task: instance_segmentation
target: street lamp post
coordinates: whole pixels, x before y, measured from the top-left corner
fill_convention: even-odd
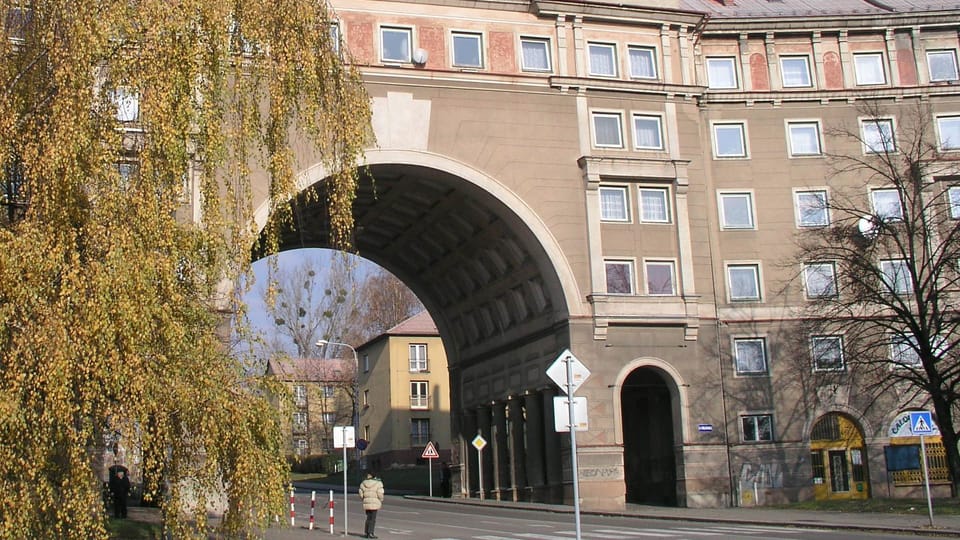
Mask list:
[[[356,441],[358,426],[358,410],[357,397],[359,378],[359,363],[357,351],[354,347],[346,343],[341,342],[337,342],[321,339],[316,342],[316,347],[322,347],[326,345],[343,346],[348,348],[352,351],[355,364],[355,371],[353,379],[352,411],[351,420],[354,431],[354,438]],[[348,536],[348,517],[347,508],[348,504],[347,483],[347,460],[346,440],[344,440],[344,468],[343,485],[344,499],[344,536]]]

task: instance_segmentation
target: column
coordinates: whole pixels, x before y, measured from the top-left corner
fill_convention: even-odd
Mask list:
[[[508,432],[506,416],[506,402],[497,402],[492,405],[492,455],[494,462],[494,495],[497,500],[509,500],[513,498],[509,493],[511,488],[510,475],[510,466]]]
[[[848,38],[848,30],[841,30],[838,37],[840,57],[844,83],[845,88],[851,88],[855,87],[855,83],[853,65],[853,59],[850,52]]]
[[[483,478],[482,485],[478,485],[478,490],[482,490],[485,494],[485,498],[489,494],[494,484],[493,479],[495,472],[494,468],[493,451],[491,442],[493,438],[491,431],[491,412],[489,407],[479,407],[477,415],[477,432],[489,443],[481,453],[482,459],[482,474]]]
[[[890,75],[890,84],[895,87],[900,86],[900,76],[895,38],[893,29],[889,28],[885,30],[885,39],[888,63]]]
[[[782,89],[782,76],[781,78],[775,47],[775,35],[772,31],[765,34],[765,49],[768,71],[768,77],[770,85],[770,89],[775,91]]]
[[[749,36],[745,31],[739,35],[738,43],[740,68],[742,87],[743,91],[749,91],[753,89],[752,74],[750,62]]]
[[[561,457],[562,447],[562,438],[555,430],[552,420],[554,412],[553,401],[556,392],[552,389],[542,392],[545,421],[542,426],[544,437],[544,464],[546,468],[547,494],[547,502],[558,503],[563,502],[563,465]]]
[[[543,399],[541,393],[536,391],[529,391],[524,397],[524,402],[526,413],[526,461],[527,485],[530,492],[529,500],[538,502],[543,500],[543,494],[546,483],[543,411]]]
[[[920,36],[920,29],[917,27],[911,27],[911,36],[917,73],[917,81],[919,85],[925,85],[929,84],[929,70],[926,57],[924,44]]]
[[[454,474],[451,489],[454,494],[459,493],[465,497],[470,497],[472,492],[478,485],[476,452],[471,443],[477,432],[476,411],[472,411],[460,414],[460,429],[457,437],[459,441],[461,452],[458,460],[454,460],[454,470],[460,470],[460,474]]]
[[[823,62],[822,39],[822,32],[818,30],[813,32],[812,36],[813,66],[814,88],[826,89],[826,83]]]
[[[573,23],[573,29],[575,53],[575,73],[577,77],[585,77],[587,72],[586,65],[586,57],[585,44],[583,36],[583,16],[575,16]]]
[[[511,470],[511,485],[513,489],[513,500],[520,500],[520,496],[525,490],[527,484],[526,475],[526,451],[524,443],[524,435],[526,427],[522,400],[520,396],[512,396],[507,405],[507,416],[510,428],[509,437],[509,447],[512,451],[510,456]]]

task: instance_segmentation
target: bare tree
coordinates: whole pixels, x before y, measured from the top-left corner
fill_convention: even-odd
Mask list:
[[[358,305],[354,327],[362,329],[363,333],[362,337],[364,341],[377,336],[401,322],[424,309],[423,305],[412,291],[397,278],[381,267],[369,274],[362,284],[358,294],[361,299]]]
[[[859,125],[828,130],[834,138],[855,144],[864,151],[830,154],[829,192],[816,193],[801,210],[824,226],[805,228],[800,236],[796,256],[808,302],[802,317],[808,334],[824,336],[820,351],[814,350],[814,362],[846,362],[821,371],[849,383],[855,380],[874,404],[907,408],[932,407],[946,450],[954,497],[960,486],[960,455],[955,417],[960,403],[960,363],[958,357],[960,315],[957,310],[960,270],[960,164],[940,151],[934,129],[935,118],[927,105],[904,106],[896,111],[886,111],[875,101],[861,101]],[[960,147],[960,140],[947,143]]]

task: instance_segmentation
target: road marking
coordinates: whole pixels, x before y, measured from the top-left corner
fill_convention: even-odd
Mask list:
[[[674,536],[678,536],[682,534],[698,536],[719,536],[723,534],[719,532],[708,532],[701,529],[666,529],[645,528],[634,530],[622,530],[600,529],[596,532],[605,533],[611,533],[632,536],[666,536],[670,537]]]
[[[634,537],[647,537],[670,538],[678,536],[676,533],[666,534],[654,532],[638,531],[617,531],[611,530],[603,532],[611,532],[615,534],[606,534],[599,532],[585,532],[584,535],[593,538],[616,539],[622,540],[625,534]],[[563,531],[557,533],[571,536],[575,536],[577,532],[571,532]]]
[[[523,538],[527,538],[537,540],[569,540],[564,537],[543,534],[533,533],[517,533],[516,536]]]

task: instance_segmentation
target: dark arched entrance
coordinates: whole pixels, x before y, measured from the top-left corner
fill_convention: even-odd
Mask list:
[[[623,429],[626,501],[630,503],[669,506],[676,506],[677,502],[673,415],[670,390],[662,374],[656,369],[647,367],[635,370],[625,380],[621,390],[621,406]]]

